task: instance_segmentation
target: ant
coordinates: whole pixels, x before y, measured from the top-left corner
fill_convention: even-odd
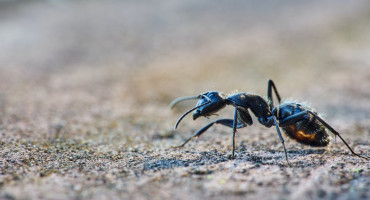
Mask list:
[[[193,116],[193,121],[202,116],[207,118],[222,109],[227,105],[231,105],[235,107],[234,115],[234,119],[219,119],[210,123],[199,130],[178,147],[182,147],[189,142],[192,138],[197,137],[197,138],[215,124],[220,124],[229,127],[233,129],[232,144],[232,156],[234,159],[235,149],[235,136],[237,129],[243,128],[252,125],[253,123],[249,110],[258,118],[259,123],[269,128],[275,126],[284,150],[285,158],[289,165],[287,153],[281,133],[280,128],[291,138],[303,144],[315,147],[323,147],[328,145],[330,141],[327,129],[340,138],[353,155],[369,160],[369,157],[357,154],[352,149],[336,130],[335,130],[314,111],[310,108],[302,104],[295,102],[285,102],[281,103],[281,98],[273,81],[268,79],[267,101],[258,95],[241,92],[232,94],[227,96],[217,91],[209,91],[196,96],[182,97],[178,98],[171,102],[170,107],[172,108],[178,103],[186,100],[199,99],[195,107],[184,113],[177,121],[174,129],[176,129],[183,118],[190,113],[194,111]],[[277,107],[273,105],[273,97],[272,92],[273,90],[279,103]]]

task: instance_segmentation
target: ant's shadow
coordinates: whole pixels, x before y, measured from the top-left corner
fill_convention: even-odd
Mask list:
[[[147,159],[147,160],[144,164],[143,170],[145,171],[149,170],[153,170],[155,171],[164,169],[168,169],[180,167],[196,167],[200,166],[216,164],[229,161],[231,159],[216,150],[211,150],[209,151],[198,152],[196,151],[185,151],[187,155],[188,154],[194,155],[195,159],[186,159],[168,158],[155,160],[151,159]]]
[[[236,158],[232,158],[227,154],[221,153],[215,149],[207,151],[200,152],[196,151],[183,151],[189,154],[194,154],[195,159],[187,159],[167,158],[161,159],[149,158],[144,162],[143,171],[148,171],[152,170],[155,171],[183,167],[187,167],[196,168],[202,166],[212,165],[227,162],[233,162],[237,163],[250,162],[257,167],[264,165],[275,165],[283,167],[289,166],[286,162],[283,152],[272,150],[259,150],[255,153],[246,152],[245,148],[241,147],[239,151],[236,152]],[[288,156],[290,161],[294,167],[306,166],[313,166],[319,164],[324,164],[318,161],[318,163],[313,163],[311,159],[302,159],[302,157],[309,155],[322,155],[326,151],[323,149],[307,149],[303,150],[287,150]]]

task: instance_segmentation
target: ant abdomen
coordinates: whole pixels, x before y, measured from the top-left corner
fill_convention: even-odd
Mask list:
[[[309,111],[318,114],[311,109],[298,103],[292,102],[281,104],[278,108],[273,110],[273,113],[276,117],[279,122],[279,125],[288,136],[293,139],[300,143],[311,146],[316,147],[323,147],[328,145],[330,141],[330,138],[326,129],[324,125],[316,118],[305,111]]]
[[[297,122],[296,124],[288,126],[289,127],[282,127],[282,128],[287,135],[291,138],[295,140],[300,143],[308,145],[315,147],[323,147],[328,145],[330,141],[330,138],[325,128],[322,127],[322,125],[318,124],[317,120],[313,119],[313,121],[307,122]]]

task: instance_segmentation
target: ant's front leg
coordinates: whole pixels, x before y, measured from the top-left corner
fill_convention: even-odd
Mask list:
[[[233,124],[234,120],[230,119],[220,119],[210,123],[199,130],[193,135],[186,140],[183,144],[177,147],[178,148],[180,148],[187,144],[191,139],[195,137],[199,138],[199,136],[209,129],[209,128],[215,124],[220,124],[228,127],[233,128]],[[238,129],[247,126],[240,123],[237,126]]]

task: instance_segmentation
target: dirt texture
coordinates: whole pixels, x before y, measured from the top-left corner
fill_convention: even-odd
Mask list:
[[[197,140],[192,140],[183,148],[173,149],[203,126],[216,119],[233,117],[233,107],[227,107],[216,116],[194,120],[188,115],[174,132],[173,128],[180,115],[194,106],[196,101],[182,102],[172,111],[168,104],[177,97],[197,95],[204,91],[217,90],[226,93],[245,91],[266,96],[268,78],[274,79],[282,98],[304,102],[310,105],[328,121],[359,154],[370,156],[370,4],[366,1],[262,1],[194,1],[113,1],[19,1],[1,0],[0,8],[0,199],[278,199],[370,199],[370,162],[352,155],[343,143],[332,135],[332,144],[325,148],[315,148],[302,145],[283,135],[291,166],[287,165],[276,129],[263,127],[254,117],[254,125],[239,130],[236,137],[236,159],[231,158],[232,129],[217,125],[211,128]]]

